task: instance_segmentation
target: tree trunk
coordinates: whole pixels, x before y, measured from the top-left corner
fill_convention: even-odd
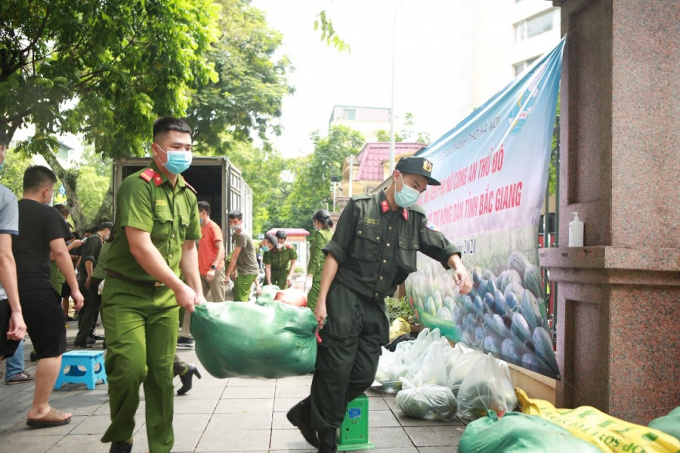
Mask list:
[[[76,175],[73,171],[65,169],[58,161],[55,154],[51,152],[41,153],[52,169],[63,183],[65,189],[69,211],[74,223],[74,227],[81,235],[87,227],[87,223],[85,218],[81,211],[80,202],[77,195],[77,190]]]

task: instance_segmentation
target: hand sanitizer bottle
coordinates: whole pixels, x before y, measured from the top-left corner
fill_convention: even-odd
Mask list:
[[[569,223],[569,247],[583,247],[584,229],[584,222],[580,221],[578,216],[578,212],[571,212],[574,216],[573,221]]]

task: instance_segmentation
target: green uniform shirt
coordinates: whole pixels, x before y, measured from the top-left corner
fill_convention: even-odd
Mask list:
[[[58,267],[55,261],[50,261],[50,280],[52,284],[55,288],[60,287],[65,283],[65,278],[58,268]]]
[[[108,255],[111,244],[111,242],[105,242],[102,247],[100,251],[98,260],[97,265],[94,270],[93,275],[94,278],[102,279],[102,280],[106,278],[105,270],[108,258]]]
[[[116,217],[114,227],[114,239],[110,247],[106,269],[115,271],[132,279],[146,281],[156,281],[139,264],[131,253],[124,227],[133,227],[150,233],[151,240],[173,272],[179,277],[180,273],[179,266],[182,246],[185,240],[199,240],[201,236],[196,196],[194,191],[179,174],[174,188],[154,162],[147,168],[129,176],[121,184],[116,197]]]
[[[334,233],[327,227],[315,232],[310,249],[310,256],[308,264],[308,269],[307,273],[313,275],[315,279],[320,279],[325,259],[325,255],[322,249],[331,239]]]
[[[297,260],[297,255],[295,247],[287,243],[280,249],[275,248],[266,252],[263,257],[263,263],[271,265],[271,271],[290,270],[290,260]]]
[[[385,194],[383,192],[370,196],[354,196],[348,203],[339,219],[333,238],[323,249],[326,254],[331,253],[340,264],[335,280],[361,296],[371,299],[383,299],[394,294],[398,285],[404,281],[409,274],[417,270],[417,252],[420,251],[439,262],[448,270],[447,261],[451,255],[460,253],[435,226],[427,222],[426,213],[418,205],[392,212]]]

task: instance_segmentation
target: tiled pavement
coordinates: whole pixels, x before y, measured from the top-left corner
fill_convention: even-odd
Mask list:
[[[315,452],[313,448],[306,443],[298,430],[287,421],[285,414],[296,402],[309,394],[312,375],[271,380],[238,378],[217,379],[203,372],[201,381],[194,379],[194,387],[186,396],[175,396],[174,432],[175,438],[174,452]],[[26,429],[25,418],[33,396],[34,384],[5,385],[0,383],[0,451],[4,453],[79,452],[84,453],[108,452],[109,445],[99,442],[110,421],[107,388],[106,384],[98,384],[95,390],[88,391],[84,385],[67,384],[52,393],[51,404],[57,409],[73,413],[71,424],[60,427],[34,430]],[[377,448],[371,451],[397,453],[424,453],[455,452],[464,428],[460,423],[429,422],[407,418],[397,410],[394,396],[369,392],[369,439]],[[143,391],[142,400],[136,418],[133,452],[148,452],[144,418]],[[194,350],[179,350],[178,354],[185,361],[198,363]],[[27,360],[31,347],[28,340],[25,348],[27,372],[35,372],[35,364]],[[69,345],[75,336],[75,322],[68,330]],[[0,371],[4,371],[4,362],[0,367]],[[175,385],[180,386],[178,378]]]

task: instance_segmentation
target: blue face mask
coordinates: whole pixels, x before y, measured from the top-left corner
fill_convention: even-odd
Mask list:
[[[403,181],[403,175],[402,177],[402,190],[399,192],[396,191],[396,179],[395,182],[395,201],[398,206],[403,208],[407,208],[413,205],[418,201],[420,194],[421,193],[411,187],[405,185]]]
[[[167,156],[167,162],[163,166],[171,173],[175,175],[179,174],[183,172],[189,168],[192,162],[192,153],[185,151],[166,151],[158,146],[159,149],[164,152]]]
[[[267,246],[263,246],[262,249],[264,252],[268,252],[269,251],[269,247]]]

